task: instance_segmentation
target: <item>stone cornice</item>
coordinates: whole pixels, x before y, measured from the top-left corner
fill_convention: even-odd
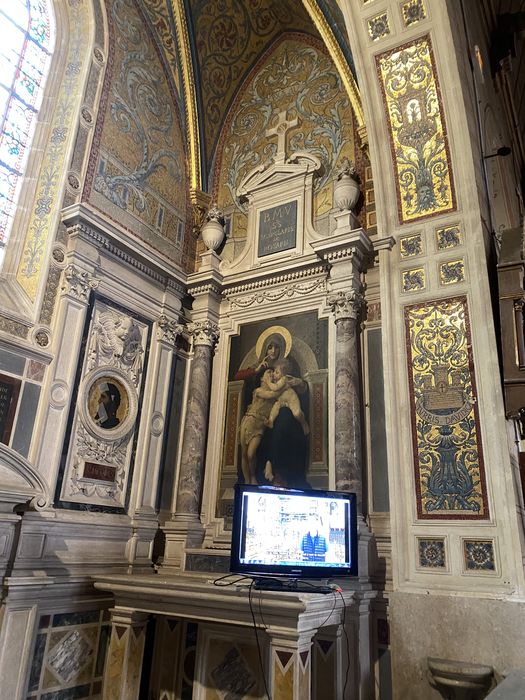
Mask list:
[[[131,237],[129,233],[116,227],[113,223],[107,221],[86,205],[81,204],[66,208],[62,213],[62,219],[70,236],[78,235],[93,242],[96,247],[105,251],[121,262],[146,276],[158,284],[170,288],[179,296],[183,296],[186,291],[186,274],[170,265],[168,261],[141,241]]]

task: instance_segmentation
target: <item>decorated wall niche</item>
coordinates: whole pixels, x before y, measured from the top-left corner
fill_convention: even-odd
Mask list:
[[[454,210],[456,205],[452,170],[444,112],[430,38],[426,36],[380,55],[376,58],[378,75],[382,90],[387,117],[397,193],[399,221],[406,223]]]
[[[328,371],[327,320],[318,318],[315,311],[242,325],[238,335],[230,338],[229,366],[226,381],[226,413],[217,512],[219,517],[230,517],[233,504],[233,487],[236,482],[254,483],[294,488],[309,487],[320,488],[328,486],[327,427],[327,391]]]
[[[268,164],[277,154],[277,139],[267,134],[277,125],[280,113],[286,113],[289,120],[298,120],[298,124],[288,135],[287,156],[296,151],[305,151],[322,162],[322,173],[315,181],[314,202],[314,219],[332,210],[332,178],[345,157],[356,160],[352,109],[339,74],[321,43],[311,37],[299,34],[288,34],[280,39],[253,70],[233,105],[223,128],[217,151],[213,180],[213,195],[227,218],[227,240],[221,255],[224,259],[231,260],[238,257],[244,247],[247,236],[247,205],[238,196],[237,189],[246,175],[256,167]]]
[[[83,198],[173,261],[192,271],[195,243],[190,234],[186,235],[186,213],[188,197],[184,143],[176,97],[171,91],[152,38],[147,32],[145,23],[132,0],[112,0],[108,5],[108,20],[110,32],[110,52],[98,117],[97,126]]]
[[[68,507],[88,506],[104,510],[121,509],[125,507],[133,466],[133,444],[136,435],[150,328],[150,323],[102,298],[95,297],[91,316],[84,343],[85,351],[82,359],[75,404],[71,411],[68,434],[70,439],[57,490],[60,494],[60,505]]]
[[[473,362],[471,351],[470,325],[466,298],[462,296],[405,307],[405,313],[408,371],[411,399],[412,432],[418,517],[424,519],[488,519],[489,515]]]

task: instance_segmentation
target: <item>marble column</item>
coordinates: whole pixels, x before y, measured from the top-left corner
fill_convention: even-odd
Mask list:
[[[189,396],[183,435],[183,441],[176,501],[175,517],[182,515],[198,518],[200,511],[200,504],[204,475],[205,447],[206,443],[210,397],[211,369],[213,350],[219,336],[218,325],[208,320],[190,324],[187,329],[193,337],[194,356],[192,363]]]
[[[103,687],[103,700],[138,700],[139,696],[142,664],[146,632],[145,627],[148,618],[147,614],[124,609],[114,608],[112,612],[112,628],[110,641],[106,659]]]
[[[335,477],[337,490],[355,492],[357,497],[358,514],[362,515],[362,480],[361,389],[360,384],[359,361],[358,319],[363,300],[362,295],[355,288],[347,291],[339,291],[328,296],[328,302],[335,317],[336,331],[335,358]]]

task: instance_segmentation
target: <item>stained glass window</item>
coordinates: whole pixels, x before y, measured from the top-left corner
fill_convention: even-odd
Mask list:
[[[39,110],[41,105],[45,82],[48,75],[55,38],[55,31],[50,0],[10,0],[0,5],[0,219],[0,266],[3,261],[7,242],[11,230]]]

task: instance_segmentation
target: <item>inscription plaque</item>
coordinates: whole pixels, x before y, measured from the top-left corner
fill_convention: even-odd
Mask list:
[[[83,477],[89,479],[114,483],[116,475],[116,467],[89,462],[85,462],[83,472]]]
[[[16,410],[21,381],[15,378],[6,375],[0,374],[0,443],[9,444],[14,418]]]
[[[297,216],[297,200],[270,208],[260,212],[259,223],[258,256],[261,257],[294,248],[296,244]]]

